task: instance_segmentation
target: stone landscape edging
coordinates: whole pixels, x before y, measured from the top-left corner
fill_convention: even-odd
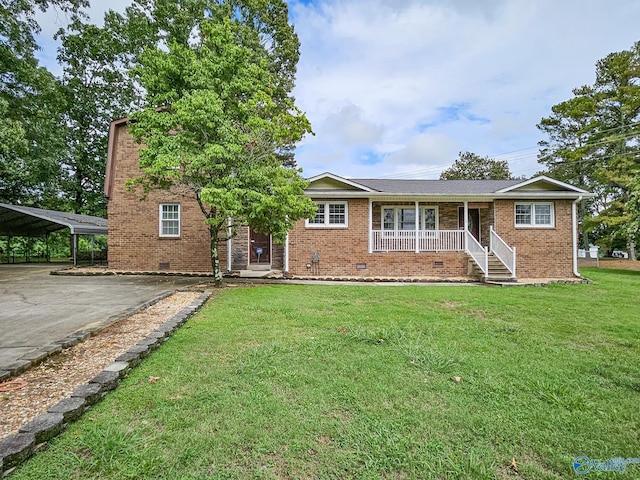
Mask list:
[[[206,291],[182,310],[151,332],[146,337],[117,358],[90,381],[77,387],[69,398],[62,399],[45,413],[40,415],[21,427],[18,432],[0,439],[0,479],[8,476],[21,464],[45,446],[47,442],[62,432],[71,423],[75,421],[92,406],[98,402],[110,391],[115,389],[121,379],[153,351],[160,347],[171,335],[202,307],[212,292]]]
[[[143,310],[159,302],[174,293],[173,291],[164,291],[149,300],[137,305],[117,314],[113,315],[102,321],[92,323],[74,332],[60,340],[55,341],[49,344],[31,351],[19,357],[15,362],[8,364],[0,365],[0,382],[6,381],[23,373],[29,369],[36,366],[44,361],[50,356],[74,345],[90,337],[95,335],[105,328],[119,321]]]

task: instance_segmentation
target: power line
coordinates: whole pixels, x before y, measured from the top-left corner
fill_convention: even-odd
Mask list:
[[[388,178],[402,178],[416,176],[420,176],[425,174],[434,173],[438,173],[444,168],[440,166],[434,166],[430,167],[424,169],[416,170],[400,173],[392,174],[385,175],[378,177],[383,179]]]
[[[541,150],[540,145],[537,145],[510,151],[487,156],[489,158],[506,162],[510,164],[535,157],[538,161]],[[435,166],[422,169],[395,174],[384,175],[378,178],[416,178],[422,176],[440,172],[448,167]],[[590,148],[597,147],[636,137],[639,133],[629,132],[623,135],[619,135],[612,138],[605,138],[593,143],[588,143],[575,148]],[[597,131],[598,134],[604,134],[635,126],[640,126],[640,121]],[[605,161],[621,154],[615,154],[607,157],[597,157],[590,159],[583,159],[577,160],[578,162]],[[500,160],[499,157],[536,149],[536,152],[524,153]],[[514,171],[511,173],[518,174],[536,170],[536,168],[528,168]],[[561,165],[568,162],[562,161],[554,164],[554,166]],[[544,165],[540,163],[540,169],[545,169]]]

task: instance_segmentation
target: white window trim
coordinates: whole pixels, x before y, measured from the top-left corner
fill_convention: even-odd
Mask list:
[[[531,229],[548,229],[555,228],[555,209],[554,202],[514,202],[514,224],[516,228]],[[550,206],[550,217],[551,223],[547,224],[537,224],[535,219],[536,215],[536,205],[541,205]],[[531,223],[527,224],[517,223],[516,211],[518,205],[527,205],[531,206]]]
[[[315,204],[324,204],[324,223],[313,223],[309,222],[309,218],[305,220],[305,228],[348,228],[348,201],[324,201],[320,202],[316,201]],[[330,208],[328,207],[331,205],[344,205],[345,209],[345,222],[340,224],[329,223]]]
[[[159,203],[159,236],[163,238],[179,238],[181,234],[181,206],[179,203],[171,202],[165,203]],[[167,234],[163,233],[163,223],[166,219],[163,219],[163,206],[177,205],[178,209],[178,216],[177,220],[178,224],[178,234]],[[175,221],[173,218],[169,221]]]
[[[397,209],[411,209],[415,210],[415,207],[410,205],[383,205],[381,207],[380,216],[381,222],[380,226],[382,231],[398,231],[398,220]],[[425,205],[419,207],[419,225],[421,226],[420,231],[435,231],[439,230],[439,211],[437,205]],[[435,230],[424,230],[425,220],[425,210],[430,209],[435,210]],[[384,228],[384,211],[387,209],[393,209],[397,211],[394,214],[394,229],[390,230]],[[413,228],[406,231],[412,231],[416,229]]]

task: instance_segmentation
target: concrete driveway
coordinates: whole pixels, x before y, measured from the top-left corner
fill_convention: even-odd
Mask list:
[[[50,271],[61,267],[49,265],[4,265],[0,266],[0,372],[20,359],[43,347],[66,337],[93,324],[117,318],[134,308],[167,292],[200,282],[201,278],[166,277],[158,276],[58,276],[50,275]]]

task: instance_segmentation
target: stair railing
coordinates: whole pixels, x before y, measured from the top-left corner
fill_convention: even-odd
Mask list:
[[[485,279],[488,277],[489,270],[488,265],[488,251],[487,247],[483,247],[471,233],[467,230],[465,231],[466,239],[466,250],[468,254],[472,257],[482,272]]]
[[[513,277],[516,277],[516,247],[511,247],[496,233],[492,224],[490,227],[490,250],[505,266],[509,271]]]

